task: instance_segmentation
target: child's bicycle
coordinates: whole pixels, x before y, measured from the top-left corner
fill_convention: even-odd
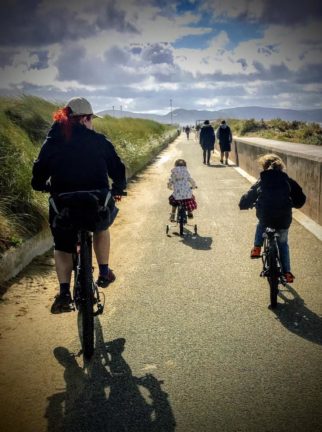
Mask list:
[[[179,225],[179,232],[180,236],[183,236],[184,230],[184,226],[187,225],[188,219],[188,213],[184,205],[180,202],[179,201],[179,205],[177,207],[175,216],[176,226]],[[170,226],[171,225],[167,224],[166,229],[166,234],[168,234],[170,230]],[[195,224],[193,225],[194,229],[194,234],[197,235],[197,225]]]
[[[268,282],[270,287],[270,304],[272,308],[276,308],[277,306],[278,285],[281,284],[285,286],[286,285],[286,281],[283,275],[279,249],[278,240],[279,235],[275,229],[267,227],[263,235],[264,239],[263,252],[262,256],[263,268],[260,274],[261,277],[267,277]]]

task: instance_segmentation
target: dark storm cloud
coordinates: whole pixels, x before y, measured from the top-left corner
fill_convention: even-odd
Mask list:
[[[32,50],[31,55],[35,55],[38,57],[38,61],[37,61],[31,65],[31,68],[40,70],[42,69],[46,69],[48,66],[48,59],[49,59],[48,55],[48,51],[33,51]]]
[[[135,26],[126,20],[125,12],[117,9],[115,5],[117,3],[110,3],[105,6],[102,13],[98,17],[96,21],[97,26],[102,30],[107,30],[111,28],[120,32],[139,33]]]
[[[200,80],[214,82],[235,82],[240,83],[258,81],[272,81],[282,79],[288,79],[293,76],[294,78],[294,73],[290,71],[284,63],[282,63],[279,65],[271,65],[268,69],[261,63],[257,61],[253,61],[253,66],[256,71],[248,74],[244,73],[231,74],[225,73],[218,71],[212,74],[203,74],[197,73],[197,79]],[[237,63],[240,63],[241,58]]]
[[[264,6],[261,19],[266,23],[273,24],[281,24],[292,25],[305,22],[309,19],[322,19],[322,2],[319,0],[285,0],[281,2],[280,0],[264,0],[263,5]]]
[[[146,77],[146,73],[134,70],[137,65],[130,57],[130,52],[117,47],[113,47],[106,51],[103,58],[99,57],[87,56],[86,51],[81,45],[74,45],[66,47],[56,63],[59,72],[57,79],[63,81],[73,80],[85,85],[97,85],[95,86],[117,84],[121,82],[127,84],[140,82]]]
[[[158,43],[150,45],[149,45],[143,50],[142,55],[142,59],[150,63],[155,64],[160,64],[164,63],[173,65],[174,61],[173,54],[172,50],[168,48],[163,44],[159,44]]]
[[[66,45],[55,65],[58,69],[58,79],[63,81],[68,80],[75,80],[81,84],[94,85],[107,85],[112,83],[117,84],[122,81],[126,84],[131,83],[137,83],[149,78],[154,77],[157,82],[185,82],[192,77],[191,73],[183,72],[180,67],[174,64],[173,51],[165,44],[148,44],[141,47],[126,47],[122,48],[114,46],[105,51],[103,58],[94,56],[87,54],[85,48],[77,44]]]
[[[246,70],[248,66],[247,61],[245,58],[241,58],[237,60],[237,63],[240,63],[242,67],[243,70]]]
[[[0,45],[21,46],[39,46],[92,36],[103,30],[112,29],[120,32],[139,33],[134,25],[128,22],[123,11],[117,9],[116,4],[109,0],[102,5],[99,11],[96,11],[93,5],[93,13],[98,16],[91,23],[87,18],[87,14],[90,14],[90,2],[78,2],[78,11],[81,12],[83,7],[87,8],[83,16],[77,15],[63,4],[59,5],[54,3],[48,8],[41,7],[41,0],[5,0],[1,7],[0,30]]]
[[[0,51],[0,67],[3,67],[12,65],[15,56],[18,52],[17,51],[7,50],[5,49]]]
[[[140,47],[134,47],[130,49],[130,52],[135,55],[137,55],[141,54],[142,50],[142,48]]]
[[[306,65],[300,70],[295,74],[295,78],[294,81],[300,84],[305,84],[318,83],[322,84],[322,65],[321,63],[314,64]]]

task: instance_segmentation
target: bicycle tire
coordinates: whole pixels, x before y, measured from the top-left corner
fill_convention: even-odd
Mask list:
[[[81,267],[80,279],[81,289],[81,298],[79,310],[81,321],[82,334],[81,337],[81,343],[83,351],[83,354],[86,359],[90,359],[94,351],[94,319],[93,304],[92,275],[91,252],[89,249],[90,244],[85,237],[82,242],[82,245],[80,253]]]
[[[276,247],[273,243],[269,248],[269,252],[268,261],[269,269],[268,280],[270,288],[270,304],[272,308],[276,308],[277,306],[278,284],[279,275],[277,263],[277,254]]]
[[[182,208],[180,208],[179,213],[179,232],[180,236],[183,236],[184,218],[184,211],[186,211]]]

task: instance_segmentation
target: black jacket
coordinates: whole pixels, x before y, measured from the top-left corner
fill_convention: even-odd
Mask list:
[[[66,192],[70,191],[102,189],[110,188],[108,177],[113,180],[112,189],[120,193],[126,186],[125,167],[115,150],[112,144],[102,135],[79,124],[74,126],[72,132],[72,138],[67,142],[62,133],[62,125],[56,121],[52,126],[42,147],[39,154],[38,159],[34,162],[31,182],[33,189],[41,191],[60,192]]]
[[[275,170],[268,170],[260,172],[260,179],[240,198],[239,206],[241,210],[249,209],[256,206],[256,214],[261,224],[277,229],[284,229],[289,228],[292,220],[292,207],[299,208],[305,204],[306,198],[301,188],[296,181],[292,179],[284,172]]]
[[[229,144],[232,142],[232,136],[230,127],[227,125],[224,127],[220,126],[217,131],[217,138],[222,145]]]
[[[214,150],[215,140],[215,133],[213,128],[210,124],[208,125],[206,124],[201,128],[199,140],[200,144],[204,151],[205,150]]]

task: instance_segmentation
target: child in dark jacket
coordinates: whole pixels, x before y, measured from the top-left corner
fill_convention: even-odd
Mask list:
[[[289,248],[288,243],[288,230],[292,221],[292,207],[300,208],[304,205],[306,198],[301,188],[296,181],[292,179],[284,172],[285,166],[280,157],[274,154],[267,154],[258,160],[263,169],[257,182],[241,197],[239,205],[241,210],[249,209],[256,206],[256,214],[259,221],[256,228],[254,245],[251,251],[251,258],[259,258],[261,255],[261,248],[263,244],[263,234],[267,226],[276,229],[279,234],[278,241],[279,245],[281,262],[285,279],[289,283],[294,282],[294,276],[291,272]]]

